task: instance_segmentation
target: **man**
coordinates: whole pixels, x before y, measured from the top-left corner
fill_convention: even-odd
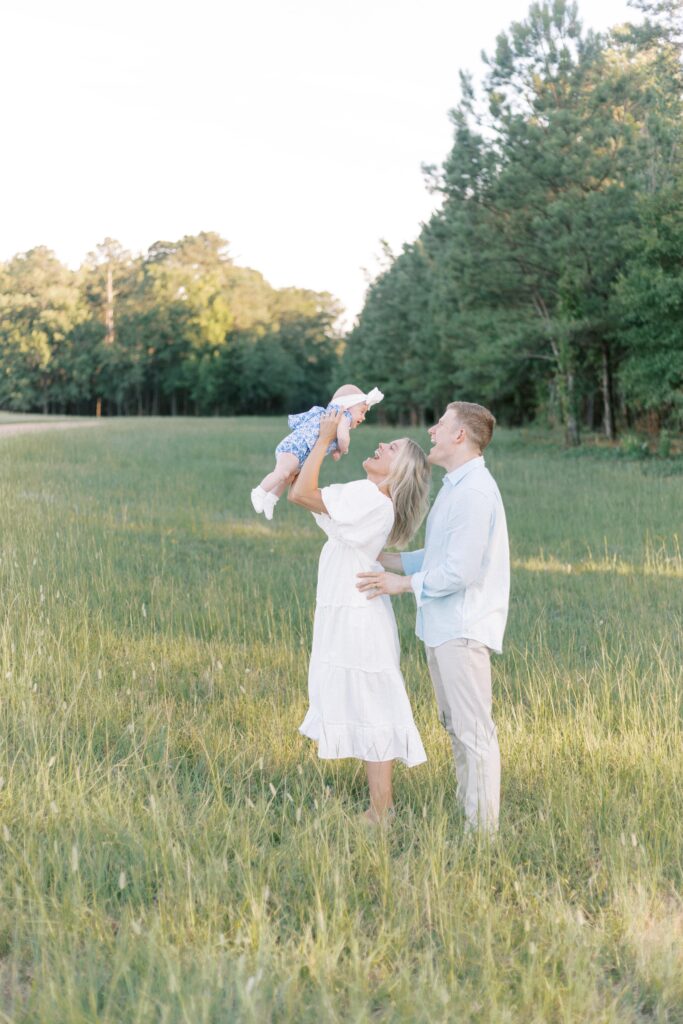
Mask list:
[[[424,550],[399,554],[383,552],[379,560],[385,569],[397,572],[362,573],[358,586],[371,599],[382,594],[415,593],[417,604],[416,633],[424,642],[440,716],[452,742],[459,799],[469,827],[492,832],[497,828],[500,796],[500,754],[492,712],[490,652],[501,653],[509,600],[509,550],[505,514],[500,494],[482,455],[492,436],[496,418],[485,408],[471,402],[453,402],[429,433],[432,445],[428,461],[447,470],[441,488],[428,517]]]

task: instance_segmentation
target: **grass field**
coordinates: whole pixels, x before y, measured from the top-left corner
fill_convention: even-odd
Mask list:
[[[0,439],[0,1021],[69,1024],[88,1022],[466,1022],[590,1022],[683,1022],[682,556],[683,476],[675,464],[572,455],[520,433],[499,431],[488,458],[507,505],[513,561],[512,607],[505,655],[495,661],[495,707],[504,762],[500,842],[490,847],[465,839],[455,805],[450,746],[437,718],[409,596],[395,601],[407,683],[429,760],[426,766],[396,770],[397,823],[386,835],[370,834],[354,820],[366,795],[362,773],[352,761],[323,765],[296,729],[304,713],[317,558],[324,537],[304,511],[283,504],[270,525],[252,514],[247,491],[269,467],[280,420],[115,421],[93,430]],[[359,477],[361,459],[392,432],[369,424],[356,433],[348,459],[325,467],[326,481]]]
[[[54,415],[29,414],[0,411],[0,427],[5,425],[26,424],[32,424],[37,423],[44,424],[48,423],[75,422],[83,421],[87,417],[71,417]]]

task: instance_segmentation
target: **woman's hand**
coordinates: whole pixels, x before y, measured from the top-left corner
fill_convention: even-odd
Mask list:
[[[327,446],[336,439],[338,427],[342,417],[343,413],[326,412],[321,416],[320,423],[319,441]]]

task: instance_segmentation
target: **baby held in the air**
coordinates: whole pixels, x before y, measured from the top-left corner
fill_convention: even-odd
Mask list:
[[[345,385],[336,391],[327,407],[315,406],[305,412],[289,416],[287,422],[292,431],[275,448],[276,462],[275,468],[251,492],[251,501],[256,513],[263,513],[266,519],[271,521],[276,503],[287,486],[296,477],[319,436],[321,416],[327,411],[342,412],[336,438],[326,449],[335,461],[348,452],[350,440],[350,431],[362,423],[369,408],[383,400],[383,394],[376,387],[366,394],[354,385]]]

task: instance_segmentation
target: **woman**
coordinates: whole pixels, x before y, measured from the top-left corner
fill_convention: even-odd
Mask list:
[[[427,759],[413,717],[400,668],[400,647],[390,597],[369,600],[357,588],[356,574],[377,567],[376,558],[385,544],[403,546],[418,528],[426,513],[431,473],[423,450],[407,437],[378,447],[374,456],[362,463],[368,479],[318,488],[319,470],[329,443],[335,436],[341,414],[329,413],[322,417],[319,437],[289,492],[289,500],[312,511],[328,538],[320,555],[313,640],[309,672],[309,709],[299,731],[318,742],[321,759],[356,757],[365,762],[371,801],[363,819],[376,824],[393,815],[392,772],[396,758],[411,767]]]

